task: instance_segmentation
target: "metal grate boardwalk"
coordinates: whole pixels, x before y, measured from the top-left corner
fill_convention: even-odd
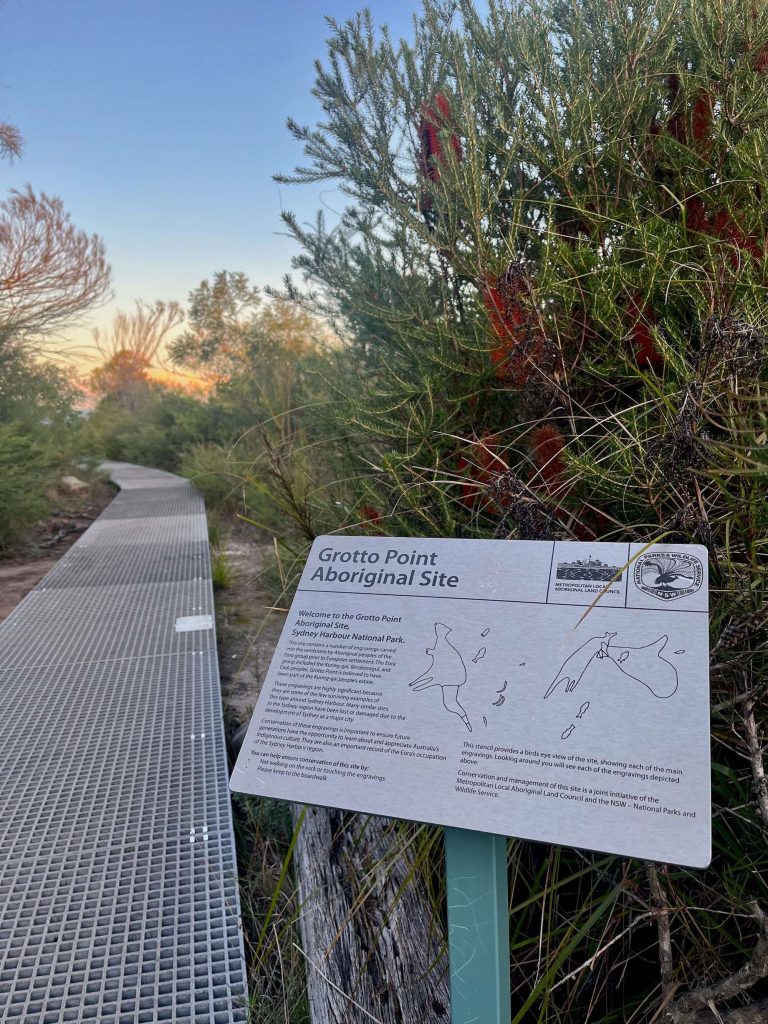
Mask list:
[[[210,620],[176,621],[214,615],[204,504],[194,488],[178,476],[114,462],[107,467],[122,490],[99,519],[0,626],[0,1021],[30,1024],[95,1021],[111,1024],[178,1022],[233,1024],[247,1020],[242,941],[215,637]]]

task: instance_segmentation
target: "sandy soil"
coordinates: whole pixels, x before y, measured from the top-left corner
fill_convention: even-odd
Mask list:
[[[23,544],[5,557],[0,557],[0,621],[6,617],[23,598],[53,566],[67,549],[71,547],[110,502],[116,491],[106,482],[96,480],[84,494],[57,492],[52,495],[52,510],[48,517],[33,526]]]
[[[242,725],[248,723],[285,621],[285,613],[271,609],[272,598],[263,581],[265,559],[269,557],[271,546],[261,540],[254,529],[238,525],[232,528],[222,545],[232,572],[232,584],[215,593],[219,658],[225,721],[228,734],[232,735]]]

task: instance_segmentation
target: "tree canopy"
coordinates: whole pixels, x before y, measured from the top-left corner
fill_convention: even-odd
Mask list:
[[[0,202],[0,331],[4,337],[23,338],[27,343],[77,322],[82,314],[109,294],[111,275],[103,241],[96,235],[89,235],[75,227],[60,198],[36,193],[29,185],[25,191],[12,190],[7,198]]]

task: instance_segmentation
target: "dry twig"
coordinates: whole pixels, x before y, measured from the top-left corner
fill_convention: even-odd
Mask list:
[[[758,733],[757,724],[754,712],[755,704],[755,697],[751,697],[743,704],[743,717],[756,797],[764,828],[768,831],[768,786],[763,761],[763,752]]]
[[[646,866],[654,915],[657,923],[660,967],[662,987],[662,991],[666,996],[674,985],[672,977],[674,964],[673,959],[669,911],[664,892],[659,881],[656,864],[650,863]]]

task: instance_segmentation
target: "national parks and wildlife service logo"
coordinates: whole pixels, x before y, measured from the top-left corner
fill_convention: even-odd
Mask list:
[[[703,579],[703,565],[700,559],[691,554],[669,552],[659,553],[649,552],[638,556],[634,568],[634,582],[638,589],[663,601],[672,601],[695,593],[700,589]]]

